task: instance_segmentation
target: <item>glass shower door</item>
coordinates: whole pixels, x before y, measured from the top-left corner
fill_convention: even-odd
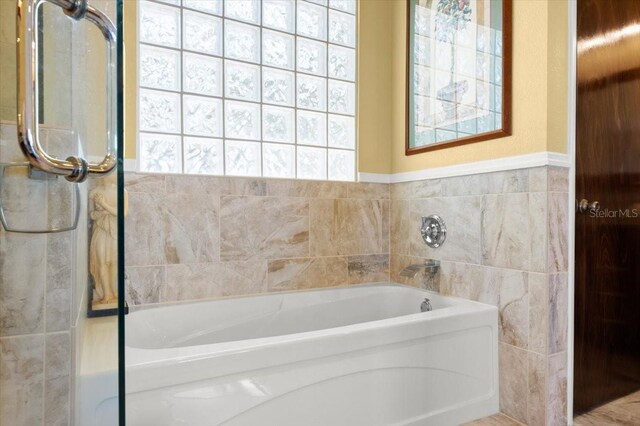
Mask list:
[[[118,99],[119,16],[121,5],[119,1],[9,0],[0,2],[0,217],[2,224],[0,228],[0,423],[29,426],[38,424],[117,425],[119,420],[118,315],[123,305],[118,295],[122,250],[118,249],[118,231],[122,211],[120,176],[115,167],[121,157],[120,141],[121,103]]]

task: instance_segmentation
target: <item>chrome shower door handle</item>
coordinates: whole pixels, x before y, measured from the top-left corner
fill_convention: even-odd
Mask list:
[[[23,152],[32,166],[48,173],[65,176],[68,181],[81,182],[91,175],[104,175],[110,173],[117,164],[117,111],[117,36],[115,27],[105,14],[87,4],[85,0],[18,0],[17,15],[17,82],[18,88],[17,105],[18,141]],[[76,20],[85,19],[96,25],[103,35],[107,44],[107,65],[106,80],[107,99],[106,114],[107,132],[106,155],[100,163],[88,163],[85,159],[75,156],[70,156],[65,159],[54,158],[47,154],[40,143],[39,131],[38,84],[38,43],[39,31],[37,15],[38,9],[46,2],[57,5],[63,9],[64,13]]]

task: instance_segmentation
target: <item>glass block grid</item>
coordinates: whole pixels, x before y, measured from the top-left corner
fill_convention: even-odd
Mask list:
[[[414,35],[414,71],[413,82],[414,94],[415,146],[421,146],[461,138],[502,128],[502,31],[478,21],[480,16],[490,17],[491,2],[484,2],[482,10],[473,9],[469,21],[463,25],[446,14],[434,11],[434,5],[417,3],[415,8]]]
[[[140,0],[139,5],[139,25],[138,168],[143,172],[225,175],[355,181],[356,116],[356,0]]]

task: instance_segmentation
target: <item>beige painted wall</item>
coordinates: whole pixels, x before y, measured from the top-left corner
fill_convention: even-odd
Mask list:
[[[566,152],[567,74],[567,2],[563,0],[514,0],[513,24],[513,136],[411,156],[404,155],[405,131],[405,108],[406,0],[359,0],[358,72],[358,171],[370,173],[395,173],[506,157],[544,151]],[[135,158],[136,152],[136,5],[134,1],[125,1],[125,137],[125,158]]]

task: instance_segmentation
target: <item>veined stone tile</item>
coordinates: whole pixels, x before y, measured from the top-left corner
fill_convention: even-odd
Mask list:
[[[72,293],[71,284],[73,279],[72,244],[72,233],[47,234],[46,284],[46,331],[48,332],[68,330],[70,325],[72,304]]]
[[[513,193],[515,194],[487,195],[483,197],[482,220],[482,252],[483,264],[492,266],[522,270],[530,270],[531,258],[531,238],[529,200],[529,194],[525,193]],[[534,230],[537,231],[544,230],[545,226]]]
[[[0,419],[11,419],[12,424],[21,425],[32,425],[41,424],[43,411],[44,355],[44,336],[40,335],[24,336],[0,339]]]
[[[549,246],[547,260],[548,258],[548,272],[564,272],[568,270],[568,196],[566,193],[550,193],[548,199],[548,224]]]
[[[62,332],[60,333],[50,333],[46,335],[45,340],[46,363],[45,366],[45,380],[53,379],[60,377],[69,376],[71,364],[71,342],[69,332]]]
[[[528,192],[529,188],[529,171],[526,169],[516,169],[518,170],[513,170],[494,172],[485,174],[484,178],[486,181],[486,194],[503,193],[509,193]]]
[[[524,349],[528,349],[529,331],[529,301],[528,274],[524,272],[493,268],[486,268],[484,279],[490,281],[485,284],[485,287],[495,286],[499,286],[499,341]]]
[[[531,426],[540,425],[545,425],[546,416],[547,386],[547,357],[536,353],[528,352],[528,394],[527,409],[528,411],[526,424]]]
[[[160,302],[160,297],[161,289],[165,288],[166,284],[166,266],[151,266],[147,267],[126,267],[126,279],[125,283],[126,291],[125,299],[130,306],[140,305]]]
[[[47,289],[46,296],[46,332],[52,332],[68,330],[71,324],[71,288],[65,289]]]
[[[287,197],[324,198],[324,199],[347,198],[349,197],[348,183],[325,181],[310,181],[286,179],[270,179],[267,183],[267,187],[268,195],[272,196]]]
[[[408,235],[400,236],[408,239],[411,245],[410,254],[417,257],[432,258],[443,260],[480,264],[481,232],[480,226],[481,216],[481,198],[476,196],[469,197],[452,197],[434,198],[411,201]],[[423,240],[419,231],[423,215],[427,216],[435,214],[442,218],[447,228],[447,239],[439,248],[430,248]]]
[[[528,384],[528,352],[524,350],[502,343],[499,343],[499,375],[500,397],[500,411],[513,418],[523,423],[527,422],[529,389]]]
[[[488,277],[488,268],[477,265],[456,262],[442,261],[440,273],[440,290],[442,294],[447,295],[464,298],[489,304],[495,306],[499,306],[500,296],[500,286],[495,284]]]
[[[228,177],[220,176],[186,175],[166,175],[166,189],[168,193],[182,192],[189,193],[203,197],[212,197],[228,195],[262,196],[266,195],[266,180],[257,178]]]
[[[567,314],[568,304],[568,286],[566,273],[549,275],[548,305],[549,307],[549,341],[548,346],[550,355],[567,349],[567,345],[568,313]]]
[[[165,183],[166,175],[160,174],[149,174],[125,173],[124,181],[126,190],[130,193],[138,192],[145,193],[160,194],[165,192]]]
[[[389,252],[390,200],[365,200],[343,199],[328,200],[320,199],[311,199],[310,204],[310,232],[311,256],[355,255],[384,253]]]
[[[348,256],[348,278],[349,284],[354,284],[380,282],[384,282],[389,281],[389,276],[390,260],[388,254],[380,254],[376,255]]]
[[[561,167],[548,167],[548,190],[551,192],[562,192],[567,193],[569,190],[569,169]]]
[[[529,226],[527,230],[530,236],[530,259],[529,270],[537,272],[548,272],[547,263],[549,238],[548,222],[546,219],[548,210],[547,197],[547,193],[529,193]]]
[[[546,274],[530,273],[529,276],[529,350],[543,355],[547,354],[549,328],[548,324],[549,316],[548,276]]]
[[[71,383],[69,375],[45,380],[44,403],[44,425],[59,425],[61,426],[70,424],[70,406],[71,394],[70,396]]]
[[[166,235],[163,210],[164,203],[161,197],[157,195],[144,193],[129,193],[129,214],[125,220],[125,260],[128,266],[164,265],[168,263],[166,252]]]
[[[548,167],[536,167],[529,169],[529,192],[546,192],[548,189]]]
[[[347,284],[348,280],[348,263],[346,257],[323,257],[319,258],[285,259],[273,260],[268,262],[268,291],[286,291],[339,286]]]
[[[46,236],[40,235],[15,234],[3,232],[0,235],[0,336],[8,336],[35,333],[44,331],[44,312],[46,269]]]
[[[489,181],[489,174],[485,173],[486,174],[476,174],[452,177],[441,179],[441,196],[445,197],[458,196],[480,195],[488,193]]]
[[[288,257],[309,257],[309,202],[305,199],[286,197],[252,197],[230,196],[222,198],[221,205],[220,231],[221,247],[221,260],[274,259]]]
[[[167,265],[167,284],[162,293],[161,300],[163,302],[192,300],[209,298],[248,295],[262,293],[266,290],[266,262],[259,260],[241,262],[218,262],[202,264],[172,265]]]
[[[392,199],[405,199],[428,198],[436,197],[445,195],[442,191],[442,181],[439,179],[429,179],[425,180],[399,183],[392,184],[390,194]]]
[[[391,202],[391,208],[390,210],[391,220],[390,245],[391,253],[409,255],[411,254],[412,240],[416,240],[416,245],[419,237],[420,233],[420,223],[415,221],[411,213],[412,201],[403,199],[393,199]]]
[[[348,184],[348,198],[361,199],[390,199],[390,184],[370,183],[356,182]]]
[[[548,379],[547,384],[548,388],[547,425],[567,425],[567,354],[563,352],[549,356],[549,362]]]

